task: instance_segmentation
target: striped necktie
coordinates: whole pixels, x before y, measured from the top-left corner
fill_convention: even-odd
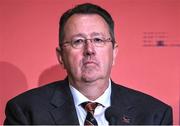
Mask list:
[[[94,102],[95,103],[89,102],[85,102],[81,104],[84,109],[86,110],[87,114],[86,118],[85,119],[84,125],[90,125],[91,126],[98,125],[98,124],[95,118],[94,117],[94,111],[95,109],[98,105],[98,103]]]

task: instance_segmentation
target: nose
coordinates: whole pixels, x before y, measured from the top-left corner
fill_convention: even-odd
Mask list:
[[[85,45],[84,48],[84,55],[86,56],[91,55],[95,55],[96,53],[94,46],[91,40],[87,40]]]

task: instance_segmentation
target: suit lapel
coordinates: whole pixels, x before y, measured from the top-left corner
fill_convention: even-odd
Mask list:
[[[79,125],[78,118],[76,112],[76,110],[74,104],[73,98],[68,85],[68,81],[66,78],[66,80],[59,84],[59,85],[56,89],[51,101],[51,103],[55,108],[52,110],[50,112],[56,124],[61,125]]]
[[[68,80],[67,79],[60,83],[59,85],[55,90],[54,94],[52,98],[51,103],[54,107],[54,109],[50,111],[51,114],[55,122],[55,124],[62,125],[79,125],[78,117],[77,116],[75,107],[72,95],[69,88],[68,84]],[[120,125],[124,125],[135,124],[135,122],[134,121],[137,114],[135,110],[135,106],[131,104],[130,99],[129,99],[127,90],[125,90],[123,86],[118,85],[111,81],[112,85],[111,102],[111,106],[115,107],[120,112],[118,116],[118,119],[117,124]]]
[[[118,125],[130,125],[134,124],[136,114],[135,107],[136,106],[132,105],[128,96],[128,91],[125,90],[124,87],[121,86],[116,84],[113,82],[112,83],[111,103],[111,106],[117,108],[117,111],[119,111],[118,116],[117,114],[118,118],[117,121]]]

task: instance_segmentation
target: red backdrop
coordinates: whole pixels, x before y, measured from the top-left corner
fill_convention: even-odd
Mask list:
[[[62,79],[66,76],[65,72],[58,64],[55,52],[55,48],[58,44],[58,24],[60,15],[67,9],[78,3],[90,2],[98,4],[107,9],[112,15],[115,21],[116,40],[119,45],[119,50],[118,57],[112,71],[112,79],[116,82],[129,87],[149,94],[165,102],[173,107],[174,117],[174,124],[179,124],[179,99],[180,69],[180,22],[180,0],[110,0],[104,0],[98,1],[93,0],[89,1],[81,0],[76,1],[72,0],[0,0],[0,124],[2,124],[4,117],[4,110],[7,100],[22,92],[39,86],[52,81]]]

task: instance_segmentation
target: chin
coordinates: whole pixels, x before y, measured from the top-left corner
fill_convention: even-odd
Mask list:
[[[82,79],[83,81],[89,83],[87,82],[91,83],[89,82],[94,82],[103,78],[105,77],[96,73],[93,74],[86,74],[81,77],[81,81]]]
[[[97,76],[82,76],[82,80],[86,82],[93,82],[97,80],[98,79]]]

